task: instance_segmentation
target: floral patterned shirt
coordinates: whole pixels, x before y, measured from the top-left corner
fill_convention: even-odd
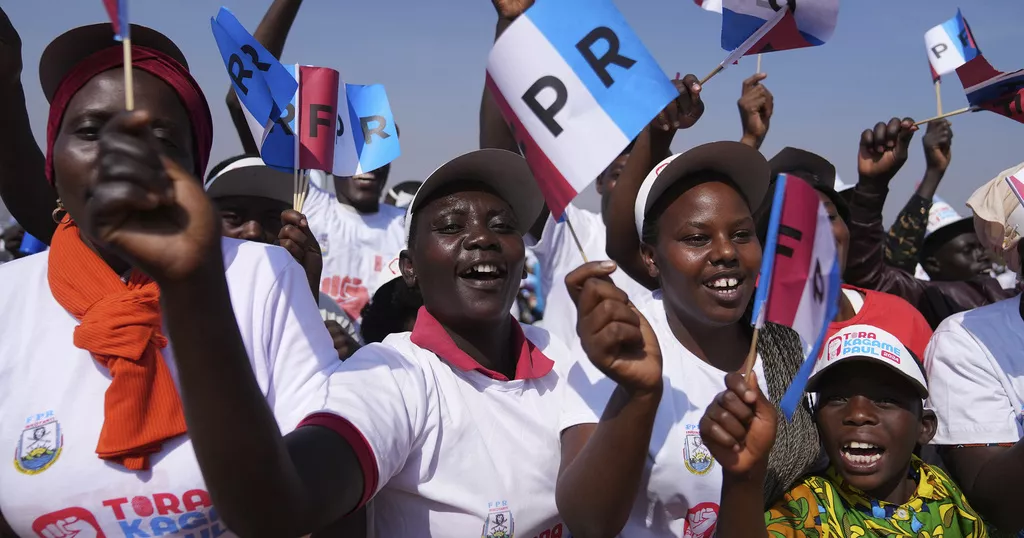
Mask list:
[[[911,467],[911,475],[918,484],[916,491],[906,503],[898,505],[872,499],[846,483],[832,466],[822,475],[807,476],[801,484],[791,489],[778,504],[764,514],[769,536],[773,538],[844,538],[848,537],[987,538],[990,532],[981,518],[967,502],[959,488],[944,472],[913,457]]]

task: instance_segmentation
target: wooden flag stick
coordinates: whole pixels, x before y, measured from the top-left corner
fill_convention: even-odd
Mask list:
[[[940,87],[941,79],[937,79],[934,83],[937,105],[937,115],[941,116],[943,114],[941,96],[941,92]]]
[[[575,230],[567,214],[563,214],[563,216],[575,243],[583,259],[584,263],[588,263],[589,261],[587,256],[579,240]]]
[[[756,361],[757,351],[757,345],[759,334],[759,329],[755,327],[752,337],[750,349],[749,351],[743,367],[743,371],[744,377],[748,377],[753,370]]]
[[[762,73],[761,72],[762,55],[760,52],[757,56],[757,62],[756,73],[758,74]],[[939,113],[941,114],[941,110]]]
[[[123,52],[125,95],[126,110],[131,111],[134,109],[133,74],[132,65],[131,40],[130,37],[125,36],[122,41]]]
[[[719,65],[709,74],[699,81],[699,84],[702,86],[712,78],[719,73],[724,69],[724,65]]]
[[[923,120],[916,122],[913,126],[918,126],[929,123],[929,122],[954,116],[979,110],[973,107],[966,107],[961,109],[960,109]]]

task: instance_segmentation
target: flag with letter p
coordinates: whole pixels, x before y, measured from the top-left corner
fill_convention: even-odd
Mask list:
[[[981,53],[966,21],[958,9],[956,16],[940,25],[934,27],[925,33],[925,42],[933,75],[933,80],[937,80],[942,76],[951,73],[968,61],[973,59]]]
[[[808,183],[797,177],[781,174],[776,183],[753,313],[754,326],[761,329],[766,321],[790,327],[799,334],[803,347],[805,361],[781,400],[781,407],[788,419],[792,417],[801,399],[829,325],[836,315],[841,284],[841,277],[836,245],[828,213],[815,190]]]
[[[740,56],[824,45],[833,35],[836,26],[840,0],[723,0],[723,24],[720,44],[724,50],[737,52]],[[740,48],[747,49],[740,52]]]
[[[539,0],[503,32],[488,57],[487,85],[510,127],[544,195],[551,213],[558,219],[567,205],[605,169],[631,141],[679,93],[610,0]]]

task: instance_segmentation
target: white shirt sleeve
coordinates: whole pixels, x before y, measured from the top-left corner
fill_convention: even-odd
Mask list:
[[[263,305],[263,330],[259,335],[262,352],[271,376],[268,401],[283,432],[290,432],[307,413],[317,405],[317,396],[326,386],[327,374],[340,360],[310,290],[306,275],[298,264],[290,259],[279,272]]]
[[[1016,411],[1001,382],[1002,374],[995,369],[988,350],[959,324],[944,322],[935,332],[927,348],[925,362],[929,384],[929,406],[938,416],[938,430],[931,443],[937,445],[1016,443],[1021,437],[1021,431],[1016,419]]]
[[[559,430],[563,431],[576,425],[598,423],[617,385],[614,381],[607,377],[591,363],[577,340],[569,344],[571,360],[566,365],[563,381],[559,386],[562,396]]]
[[[537,258],[545,287],[545,298],[553,286],[559,286],[563,285],[561,281],[554,281],[562,278],[577,267],[583,264],[583,260],[566,224],[557,222],[549,214],[540,240],[535,242],[528,239],[527,244]],[[590,244],[593,229],[586,214],[570,205],[566,209],[566,214],[572,221],[580,242],[586,250]],[[599,231],[605,232],[602,226]]]
[[[401,471],[410,455],[419,444],[426,429],[434,388],[419,363],[407,357],[394,348],[383,344],[371,344],[360,349],[351,357],[338,365],[331,374],[327,392],[321,411],[336,415],[346,420],[363,436],[377,464],[377,480],[375,494],[396,475]]]

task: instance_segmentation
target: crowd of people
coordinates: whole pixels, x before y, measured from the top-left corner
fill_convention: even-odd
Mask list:
[[[0,536],[87,537],[111,536],[573,537],[948,537],[1024,536],[1024,462],[1024,311],[1019,280],[1024,210],[1004,178],[1024,167],[1017,164],[977,189],[964,216],[934,195],[952,159],[953,127],[946,119],[930,122],[921,138],[927,171],[890,230],[881,216],[888,189],[910,156],[918,128],[909,117],[869,125],[849,150],[857,155],[857,181],[843,184],[832,162],[805,149],[787,147],[769,159],[760,152],[775,107],[763,73],[744,80],[738,103],[741,137],[670,152],[678,131],[701,127],[701,85],[692,74],[674,81],[679,94],[596,179],[600,212],[569,205],[564,219],[554,218],[493,97],[484,89],[480,110],[480,148],[452,158],[421,180],[388,185],[390,165],[355,177],[314,172],[303,212],[294,210],[292,175],[263,165],[233,89],[226,98],[237,132],[215,134],[208,101],[176,44],[154,29],[132,26],[134,111],[125,111],[124,56],[107,23],[74,28],[54,39],[39,59],[41,88],[50,104],[44,152],[34,143],[26,107],[19,32],[0,8],[0,100],[6,108],[0,138],[0,195],[16,220],[3,227],[0,292],[0,445],[13,452],[13,465],[0,466]],[[779,403],[804,361],[804,344],[791,328],[769,323],[754,337],[751,312],[776,178],[782,173],[811,185],[829,214],[844,284],[803,401],[791,421],[780,417]],[[279,58],[302,0],[274,0],[253,36]],[[244,153],[209,167],[213,138],[238,135]],[[495,0],[498,37],[532,1]],[[753,341],[756,358],[751,374],[740,373]]]

